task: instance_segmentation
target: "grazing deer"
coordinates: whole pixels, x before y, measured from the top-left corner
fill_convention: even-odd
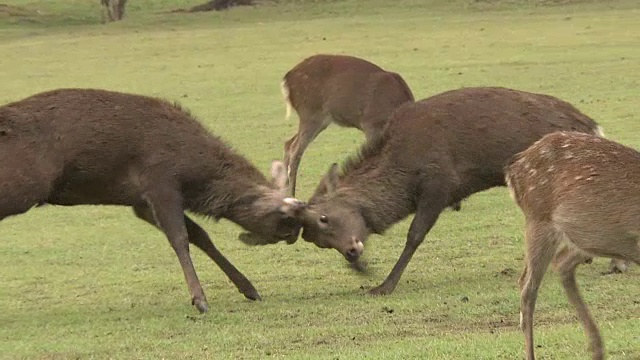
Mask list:
[[[358,156],[347,160],[340,175],[335,163],[320,183],[305,209],[298,213],[303,226],[303,239],[319,246],[338,250],[348,261],[355,263],[363,252],[363,243],[371,233],[381,234],[393,224],[415,212],[402,253],[385,282],[369,291],[373,295],[390,294],[394,289],[414,253],[445,208],[461,201],[472,194],[497,186],[505,186],[503,168],[512,156],[525,149],[546,134],[560,130],[568,130],[596,134],[601,131],[595,122],[568,103],[551,96],[503,88],[481,87],[453,90],[416,102],[403,104],[394,112],[382,137],[376,141],[366,143]]]
[[[121,20],[124,17],[125,7],[127,0],[101,0],[102,14],[101,12],[102,20],[103,24],[109,21],[109,22]]]
[[[86,204],[130,206],[137,217],[153,225],[165,233],[179,260],[194,304],[200,312],[208,311],[208,305],[189,253],[189,242],[201,249],[219,266],[244,296],[250,299],[261,299],[249,280],[230,263],[215,247],[205,231],[185,214],[186,210],[216,219],[225,218],[250,231],[241,235],[241,241],[257,244],[275,243],[284,240],[290,243],[296,241],[301,226],[293,217],[303,204],[286,196],[286,169],[282,162],[274,162],[272,168],[273,182],[268,181],[249,161],[232,150],[180,107],[156,98],[92,89],[61,89],[42,93],[0,107],[0,219],[26,212],[35,205],[50,204],[70,206]]]
[[[575,277],[575,270],[578,265],[589,261],[596,256],[614,258],[640,263],[640,152],[603,138],[577,133],[556,132],[545,136],[529,148],[516,156],[513,163],[506,167],[506,180],[513,198],[522,211],[526,220],[525,243],[525,267],[519,282],[521,293],[521,326],[525,334],[527,360],[534,360],[533,325],[533,316],[538,290],[544,275],[552,260],[571,304],[575,307],[590,340],[590,346],[594,359],[604,359],[604,347],[598,328],[580,294]]]
[[[282,91],[286,107],[286,116],[288,120],[294,108],[299,118],[298,132],[284,144],[284,162],[287,167],[291,197],[295,195],[297,173],[303,153],[310,143],[333,122],[344,127],[356,128],[364,132],[367,141],[372,141],[379,137],[392,111],[405,102],[413,102],[414,98],[410,88],[399,74],[386,71],[371,62],[353,56],[319,54],[309,57],[287,72],[282,81]]]

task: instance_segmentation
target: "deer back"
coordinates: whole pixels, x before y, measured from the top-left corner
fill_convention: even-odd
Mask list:
[[[546,134],[561,130],[567,130],[595,134],[599,131],[598,124],[566,102],[550,96],[503,88],[481,87],[477,88],[466,88],[445,92],[414,103],[407,103],[399,107],[392,115],[386,135],[393,144],[387,145],[393,162],[411,167],[420,166],[415,164],[423,164],[426,155],[441,166],[455,166],[458,172],[475,177],[489,176],[499,178],[500,185],[504,183],[503,168],[511,157],[517,153],[524,150]]]
[[[54,192],[60,202],[79,203],[86,201],[93,203],[127,203],[149,184],[140,184],[141,179],[170,180],[179,184],[185,184],[187,189],[196,193],[214,180],[232,177],[245,179],[252,184],[275,188],[248,160],[232,151],[222,140],[212,134],[186,111],[174,104],[155,98],[94,89],[59,89],[38,94],[4,106],[2,110],[21,114],[22,121],[13,123],[12,132],[20,135],[12,146],[14,152],[27,147],[39,152],[39,156],[59,168],[60,177],[56,179]]]
[[[283,78],[288,91],[289,100],[294,109],[303,116],[308,115],[321,114],[332,117],[337,124],[362,129],[366,127],[361,122],[368,121],[367,117],[375,116],[371,122],[385,121],[393,110],[399,105],[407,101],[413,101],[413,95],[410,89],[402,77],[396,73],[386,71],[377,65],[362,59],[350,56],[321,54],[307,58],[290,70]]]
[[[549,221],[554,223],[557,229],[567,234],[572,234],[573,242],[582,243],[592,242],[591,248],[596,248],[603,238],[622,240],[630,236],[640,237],[640,153],[633,149],[600,137],[572,132],[557,132],[546,136],[524,151],[514,157],[514,161],[506,167],[506,180],[510,189],[512,196],[529,221]]]

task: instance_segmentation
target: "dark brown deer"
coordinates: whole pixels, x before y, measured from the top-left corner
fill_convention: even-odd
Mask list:
[[[26,212],[35,205],[49,204],[62,205],[120,205],[132,207],[136,216],[163,231],[176,253],[181,266],[194,304],[201,313],[207,311],[208,305],[189,253],[189,242],[201,249],[219,266],[244,296],[250,299],[261,299],[249,280],[217,250],[204,230],[183,213],[187,210],[216,219],[225,218],[250,231],[241,235],[243,241],[258,244],[275,243],[282,240],[292,243],[297,239],[300,226],[292,216],[303,205],[294,199],[286,198],[286,169],[282,162],[273,162],[272,171],[274,182],[270,182],[246,159],[232,150],[180,107],[156,98],[92,89],[62,89],[41,93],[0,108],[0,219]]]
[[[309,57],[298,64],[285,75],[282,81],[282,90],[286,107],[286,116],[288,120],[294,108],[299,118],[298,132],[285,143],[284,163],[287,167],[291,195],[295,196],[297,173],[303,153],[312,141],[333,122],[343,127],[356,128],[364,132],[367,141],[372,141],[379,137],[392,111],[403,103],[414,100],[411,90],[399,74],[386,71],[371,62],[353,56],[319,54]]]
[[[575,307],[589,338],[593,359],[604,359],[604,346],[598,328],[580,294],[575,277],[576,267],[596,256],[613,258],[640,263],[640,152],[609,140],[585,134],[557,132],[547,135],[517,156],[506,169],[506,180],[513,198],[522,211],[526,220],[525,243],[525,267],[519,282],[521,293],[521,326],[525,334],[527,360],[534,360],[533,325],[533,315],[539,287],[549,265],[552,261],[559,274],[569,301]]]
[[[319,185],[305,210],[300,212],[303,229],[302,238],[319,246],[336,249],[351,262],[356,262],[364,250],[363,243],[371,233],[381,234],[393,224],[415,212],[403,252],[385,281],[370,291],[371,295],[390,294],[394,289],[414,253],[445,208],[473,194],[492,187],[505,185],[503,169],[509,159],[532,144],[546,134],[560,130],[570,130],[594,134],[601,132],[597,124],[570,104],[551,96],[503,88],[482,87],[453,90],[416,102],[402,105],[392,115],[383,136],[378,141],[365,143],[358,156],[347,161],[340,175],[335,164]]]

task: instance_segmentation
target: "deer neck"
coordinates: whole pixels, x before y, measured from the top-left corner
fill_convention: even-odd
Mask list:
[[[238,164],[234,163],[224,167],[209,175],[202,186],[195,186],[187,198],[187,208],[193,212],[209,216],[216,219],[225,218],[235,223],[242,223],[243,218],[250,216],[250,210],[253,203],[265,196],[271,191],[276,192],[274,185],[269,182],[260,171],[247,164]]]
[[[373,233],[380,234],[415,211],[415,200],[410,191],[411,181],[409,174],[399,170],[381,172],[374,170],[353,178],[346,177],[343,182],[335,191],[335,196],[340,198],[358,210],[363,217],[367,226]]]

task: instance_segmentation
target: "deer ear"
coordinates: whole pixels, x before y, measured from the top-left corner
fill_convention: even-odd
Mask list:
[[[337,188],[338,178],[339,178],[338,171],[338,165],[337,163],[333,163],[330,168],[326,176],[327,178],[327,188],[328,192],[332,192]]]
[[[275,185],[280,189],[285,189],[288,179],[287,171],[285,166],[283,162],[276,160],[272,162],[270,171],[272,179]]]
[[[337,163],[333,163],[328,171],[321,180],[315,190],[312,198],[318,197],[334,191],[337,185],[338,177],[338,167]]]

